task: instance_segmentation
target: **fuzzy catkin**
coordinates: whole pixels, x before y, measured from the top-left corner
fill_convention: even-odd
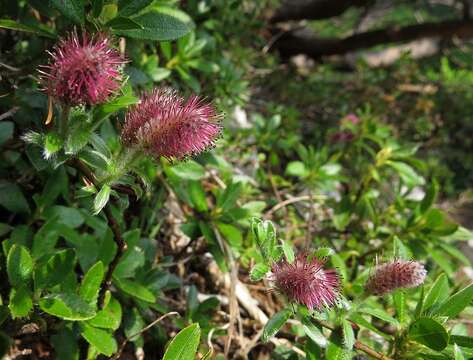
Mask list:
[[[111,46],[111,40],[104,34],[100,33],[93,36],[83,31],[81,38],[74,32],[61,39],[50,53],[50,64],[40,67],[40,80],[44,90],[52,97],[61,103],[72,106],[83,105],[94,105],[106,102],[122,85],[122,67],[126,60],[120,56],[119,52]]]
[[[286,295],[289,300],[306,305],[310,310],[315,309],[319,311],[326,307],[331,307],[338,301],[340,283],[338,274],[332,269],[324,269],[324,262],[314,257],[312,258],[305,254],[299,254],[295,259],[293,263],[289,263],[286,259],[280,261],[272,266],[272,277],[276,289]]]
[[[368,280],[365,285],[366,292],[376,295],[383,295],[391,292],[399,288],[411,288],[419,286],[424,282],[427,272],[422,264],[415,261],[395,260],[395,261],[377,266],[373,275]]]
[[[198,154],[213,146],[216,139],[220,136],[221,130],[220,121],[221,115],[217,113],[213,106],[196,96],[192,96],[186,100],[177,94],[177,92],[169,89],[155,89],[150,93],[145,93],[142,97],[140,103],[131,107],[127,113],[121,135],[122,142],[128,146],[139,146],[147,153],[156,158],[162,156],[169,159],[181,160],[188,156]]]

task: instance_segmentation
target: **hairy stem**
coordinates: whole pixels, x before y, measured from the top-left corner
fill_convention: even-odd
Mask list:
[[[367,345],[357,340],[354,345],[353,347],[357,350],[361,351],[373,358],[375,359],[382,360],[393,360],[393,359],[373,349]],[[315,323],[332,331],[335,331],[336,329],[334,326],[324,321],[312,318],[312,321]]]
[[[64,105],[59,119],[58,127],[58,131],[61,137],[65,140],[67,139],[68,131],[68,127],[70,110],[70,106],[68,105]]]
[[[100,307],[103,309],[106,291],[111,287],[113,273],[119,262],[123,254],[127,250],[127,245],[122,236],[120,228],[110,209],[107,204],[103,209],[105,215],[109,226],[111,228],[117,248],[117,252],[108,267],[108,269],[100,289],[98,301]],[[99,185],[93,173],[86,164],[77,159],[68,160],[68,164],[76,169],[85,176],[87,180],[93,184],[97,188]]]

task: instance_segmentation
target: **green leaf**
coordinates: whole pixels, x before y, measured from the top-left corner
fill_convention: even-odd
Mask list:
[[[300,161],[293,161],[289,163],[288,164],[286,168],[286,174],[293,176],[301,177],[305,177],[309,174],[309,170],[305,167],[304,163]]]
[[[443,350],[447,346],[448,342],[448,334],[445,328],[438,322],[431,318],[423,317],[425,318],[420,318],[410,325],[408,335],[409,339],[413,340],[426,346],[434,350],[439,351]]]
[[[71,271],[74,269],[75,259],[75,252],[71,249],[67,249],[58,252],[49,258],[49,260],[35,269],[34,277],[35,281],[35,289],[41,289],[50,288],[63,282]]]
[[[102,187],[95,197],[94,202],[94,215],[96,215],[105,207],[108,202],[109,198],[110,198],[111,188],[109,185],[103,185]]]
[[[156,300],[155,296],[152,292],[142,285],[136,282],[126,279],[119,279],[114,276],[114,282],[120,290],[136,298],[147,302],[154,303]]]
[[[239,197],[242,190],[242,185],[239,181],[235,183],[231,183],[220,196],[217,197],[217,202],[216,206],[224,212],[229,210],[234,207]]]
[[[14,123],[9,121],[1,121],[0,124],[0,146],[1,146],[7,141],[12,138],[14,131]],[[3,20],[0,20],[0,25],[2,21]]]
[[[88,324],[95,327],[108,329],[115,330],[119,328],[121,323],[122,315],[122,309],[120,304],[115,298],[111,298],[107,305],[103,310],[99,311],[95,317],[87,321]]]
[[[188,161],[179,163],[174,166],[166,168],[167,172],[181,179],[186,180],[202,180],[205,176],[205,168],[197,162],[192,160]]]
[[[224,272],[228,271],[223,250],[222,246],[216,237],[213,228],[207,222],[203,221],[199,221],[199,227],[204,237],[207,242],[208,248],[218,265],[220,269]]]
[[[406,320],[406,307],[407,309],[405,293],[401,290],[396,290],[393,294],[393,300],[394,306],[396,310],[396,316],[401,324],[404,324]]]
[[[433,179],[426,193],[419,206],[419,209],[422,214],[428,211],[435,202],[436,201],[439,189],[439,185],[437,181]]]
[[[57,217],[58,222],[63,224],[70,228],[77,228],[81,226],[84,222],[84,217],[81,212],[77,209],[72,207],[68,207],[60,205],[55,205],[51,207],[44,211],[43,216],[44,219],[47,220]]]
[[[179,332],[172,340],[167,348],[163,358],[163,360],[195,360],[197,351],[199,345],[201,332],[199,324],[195,323],[190,325]]]
[[[107,22],[106,26],[108,26],[115,30],[128,30],[139,29],[143,29],[143,26],[132,19],[125,17],[123,17],[119,16],[114,18],[108,22]]]
[[[460,348],[459,348],[457,344],[454,344],[454,360],[465,360],[464,354],[463,353]]]
[[[456,293],[443,303],[440,307],[435,313],[436,315],[445,316],[452,318],[456,317],[464,308],[470,304],[473,299],[473,283],[467,287],[463,289]]]
[[[7,182],[0,182],[0,205],[9,211],[13,213],[23,213],[30,214],[30,208],[27,201],[19,187],[15,184]]]
[[[101,284],[103,280],[104,276],[104,264],[100,261],[93,266],[88,270],[83,279],[79,292],[80,297],[88,303],[95,306],[99,292]]]
[[[349,360],[353,359],[353,356],[351,355],[351,351],[345,349],[338,343],[339,341],[335,342],[330,342],[328,347],[326,349],[326,359],[329,360]],[[331,340],[332,338],[334,336],[331,336]]]
[[[443,272],[435,281],[430,288],[425,297],[423,307],[424,311],[428,311],[431,307],[438,303],[442,303],[448,296],[449,292],[449,288],[447,276]]]
[[[425,182],[424,178],[418,174],[416,172],[411,166],[403,162],[394,161],[387,160],[385,165],[388,165],[395,169],[406,186],[410,188],[424,184]]]
[[[207,201],[205,192],[200,182],[196,181],[190,181],[189,184],[188,192],[193,206],[198,212],[204,212],[208,211]]]
[[[241,231],[235,226],[228,224],[220,222],[217,222],[216,225],[218,229],[222,235],[228,242],[233,249],[240,249],[242,245],[243,240],[243,236]]]
[[[33,308],[32,296],[31,292],[27,287],[23,285],[16,288],[11,288],[10,295],[8,307],[10,309],[11,313],[13,319],[27,316]]]
[[[453,344],[454,343],[462,347],[471,348],[473,348],[473,338],[469,336],[453,335],[451,335],[449,341],[449,343]]]
[[[120,30],[114,30],[115,35],[116,34],[138,39],[159,41],[168,40],[174,40],[185,35],[192,30],[194,26],[192,22],[182,16],[180,12],[172,9],[154,8],[153,10],[133,18],[134,22],[135,21],[143,27],[142,29]]]
[[[251,225],[251,234],[254,240],[257,244],[262,254],[265,261],[270,262],[274,260],[279,260],[279,254],[277,248],[276,231],[272,222],[267,220],[264,221],[259,219],[253,218]]]
[[[130,278],[134,277],[138,269],[144,265],[146,260],[144,251],[141,247],[133,246],[129,248],[121,259],[114,272],[114,276],[121,279],[124,278]]]
[[[119,110],[139,102],[139,98],[131,95],[123,95],[125,96],[118,97],[107,103],[99,106],[94,109],[94,119],[96,122],[105,119],[106,117]]]
[[[343,343],[345,348],[349,350],[351,350],[353,347],[355,343],[355,337],[353,329],[350,322],[348,320],[344,319],[342,322],[343,338]]]
[[[153,0],[119,0],[118,3],[118,14],[122,16],[131,16],[135,15],[140,11],[153,2]]]
[[[67,18],[80,25],[84,24],[85,17],[83,0],[50,0],[52,5],[58,10]]]
[[[295,259],[295,256],[292,244],[289,241],[285,240],[287,241],[282,241],[282,248],[286,259],[289,263],[293,263]]]
[[[271,337],[275,335],[291,316],[292,312],[289,308],[286,308],[273,315],[266,324],[263,330],[262,336],[261,338],[263,342],[267,342]]]
[[[257,263],[252,269],[250,273],[250,279],[253,281],[258,281],[264,278],[265,275],[270,271],[270,267],[267,264],[263,263]]]
[[[78,343],[76,337],[71,330],[67,327],[63,327],[59,332],[51,337],[51,341],[53,345],[57,359],[66,360],[79,360],[79,352]]]
[[[117,343],[112,333],[101,329],[95,328],[84,323],[81,323],[81,334],[84,339],[98,350],[98,352],[107,356],[110,356],[116,352],[117,352]]]
[[[305,317],[302,319],[303,329],[304,331],[307,336],[315,343],[320,347],[322,348],[326,348],[328,344],[328,341],[319,328],[309,319]]]
[[[375,317],[384,321],[392,324],[396,326],[399,326],[399,322],[385,311],[381,309],[371,308],[363,308],[359,310],[360,313],[364,313]]]
[[[37,35],[46,37],[54,39],[56,38],[56,34],[53,33],[42,29],[38,27],[30,25],[21,24],[12,20],[8,19],[0,19],[0,28],[3,28],[13,30],[26,32],[33,33]]]
[[[40,299],[39,304],[41,309],[47,313],[66,320],[76,321],[87,320],[92,318],[97,314],[92,307],[76,294],[68,293],[63,293],[61,294],[50,294]]]
[[[26,284],[30,281],[33,268],[33,260],[29,252],[25,247],[14,244],[10,249],[8,253],[7,260],[7,271],[9,280],[11,285],[15,287],[19,287]]]

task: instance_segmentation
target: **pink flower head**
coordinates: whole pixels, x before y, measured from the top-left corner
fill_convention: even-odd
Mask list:
[[[109,38],[100,33],[90,37],[85,31],[80,39],[75,31],[67,37],[61,39],[50,54],[51,59],[49,65],[43,66],[44,70],[40,70],[42,83],[47,93],[61,102],[68,105],[93,105],[103,103],[120,88],[122,80],[121,68],[126,61],[122,58],[117,50],[111,47]]]
[[[186,100],[180,96],[175,91],[167,89],[154,89],[151,93],[143,94],[140,103],[130,108],[126,116],[121,136],[124,145],[139,145],[149,154],[157,158],[161,156],[171,159],[181,160],[188,156],[200,153],[211,147],[222,130],[219,122],[221,117],[212,106],[195,95]]]
[[[272,266],[272,278],[277,289],[286,295],[289,300],[305,305],[311,310],[315,308],[319,311],[326,307],[330,307],[334,305],[338,299],[340,283],[338,274],[332,269],[324,269],[324,262],[314,257],[310,257],[306,254],[299,254],[292,264],[283,259]]]
[[[375,295],[383,295],[399,288],[412,288],[421,285],[424,281],[427,273],[424,267],[421,263],[415,261],[395,260],[395,261],[378,266],[377,267],[374,273],[368,280],[365,286],[366,291]]]
[[[360,121],[360,119],[355,114],[351,113],[344,117],[342,121],[344,121],[352,123],[353,125],[357,125]]]

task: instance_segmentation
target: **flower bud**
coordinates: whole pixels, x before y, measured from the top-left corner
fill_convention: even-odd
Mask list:
[[[412,288],[421,285],[424,281],[427,273],[424,267],[421,263],[415,261],[395,260],[395,261],[378,266],[377,267],[374,273],[368,280],[365,286],[366,292],[376,295],[383,295],[391,292],[399,288]]]
[[[141,146],[146,153],[156,158],[162,157],[181,160],[188,156],[200,153],[212,146],[221,133],[221,127],[219,122],[221,117],[211,105],[202,101],[198,96],[192,96],[186,100],[178,95],[177,92],[167,89],[156,89],[151,92],[143,95],[139,104],[132,106],[127,113],[121,135],[122,142],[129,146]]]
[[[67,37],[60,40],[50,54],[51,59],[49,64],[42,67],[40,79],[46,93],[62,103],[70,106],[85,105],[94,105],[106,102],[120,87],[122,82],[122,66],[126,61],[122,58],[117,50],[111,47],[109,38],[102,34],[91,36],[84,31],[80,40],[75,31]]]
[[[292,264],[288,262],[284,259],[273,265],[271,278],[274,282],[275,288],[287,296],[289,300],[305,305],[310,309],[322,310],[323,308],[333,306],[336,302],[339,296],[340,283],[338,274],[332,269],[324,269],[324,262],[314,257],[310,257],[305,254],[299,254]]]

